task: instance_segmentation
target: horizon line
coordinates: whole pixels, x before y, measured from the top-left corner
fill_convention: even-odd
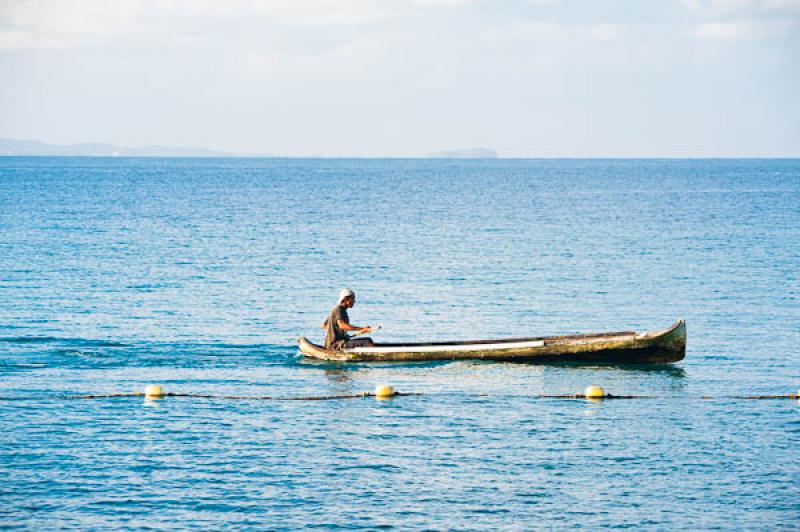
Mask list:
[[[218,155],[97,155],[63,154],[54,155],[40,154],[0,154],[0,158],[87,158],[120,159],[318,159],[322,160],[349,159],[374,160],[378,159],[391,160],[424,160],[475,161],[518,160],[800,160],[800,155],[779,155],[775,156],[755,155],[731,156],[575,156],[507,156],[487,157],[449,157],[418,155],[398,156],[380,155],[253,155],[222,154]]]

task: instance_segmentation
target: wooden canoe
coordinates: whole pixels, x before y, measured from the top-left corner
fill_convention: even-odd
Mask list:
[[[307,357],[324,360],[348,362],[457,360],[489,360],[523,362],[574,362],[625,364],[661,364],[677,362],[685,358],[686,334],[685,320],[679,320],[666,330],[640,333],[630,331],[541,337],[426,343],[377,343],[372,347],[359,347],[342,350],[326,349],[302,337],[298,340],[300,352]]]

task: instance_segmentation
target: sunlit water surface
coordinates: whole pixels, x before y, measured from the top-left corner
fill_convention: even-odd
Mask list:
[[[419,528],[450,529],[604,527],[797,529],[800,521],[800,405],[792,400],[747,401],[724,396],[796,393],[800,383],[800,267],[800,161],[552,161],[1,158],[0,174],[0,525],[30,528]],[[688,321],[687,360],[669,367],[546,366],[476,362],[339,365],[303,361],[294,344],[299,335],[320,339],[320,325],[343,285],[358,291],[358,304],[350,313],[354,323],[384,324],[376,339],[419,341],[664,328],[681,316]],[[359,394],[385,382],[418,395],[379,401],[370,398],[323,401],[282,401],[176,397],[146,402],[141,398],[70,399],[74,395],[136,393],[152,382],[185,394],[288,397]],[[592,402],[536,396],[577,393],[593,382],[616,394],[650,395],[649,399]]]

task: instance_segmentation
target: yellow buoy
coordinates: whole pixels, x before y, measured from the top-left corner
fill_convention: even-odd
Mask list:
[[[159,385],[155,384],[151,384],[146,387],[144,392],[146,398],[160,398],[164,396],[164,392],[163,388]]]
[[[391,397],[395,395],[396,393],[394,389],[391,385],[385,384],[380,384],[375,387],[375,397],[379,399],[383,399]]]
[[[603,398],[606,395],[604,390],[600,386],[594,385],[589,385],[585,390],[585,397],[591,399]]]

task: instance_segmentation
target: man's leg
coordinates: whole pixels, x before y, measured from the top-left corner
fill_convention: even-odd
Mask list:
[[[367,337],[365,338],[357,338],[348,340],[345,345],[345,348],[364,347],[371,347],[375,345],[371,338]]]

